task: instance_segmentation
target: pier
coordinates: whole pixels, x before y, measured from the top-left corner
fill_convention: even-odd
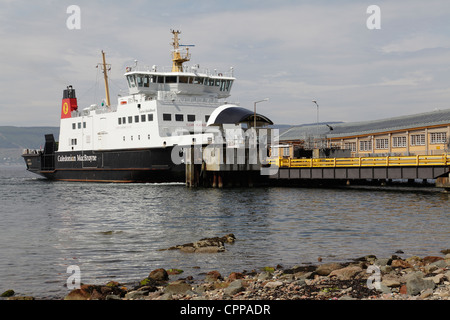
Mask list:
[[[300,159],[286,158],[279,158],[270,160],[279,168],[277,172],[270,176],[270,180],[274,183],[294,184],[298,183],[324,180],[345,182],[351,185],[351,181],[364,180],[392,180],[396,179],[409,180],[421,179],[425,180],[430,179],[436,179],[436,186],[448,189],[450,189],[449,177],[450,171],[450,154],[443,154],[441,155],[394,156],[382,157],[359,157],[337,158]]]

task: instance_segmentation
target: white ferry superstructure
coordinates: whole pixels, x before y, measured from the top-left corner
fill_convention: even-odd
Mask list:
[[[198,66],[186,67],[182,64],[190,60],[189,48],[179,44],[179,31],[172,30],[173,36],[172,69],[166,72],[155,66],[144,71],[135,66],[127,68],[125,75],[130,95],[118,97],[116,106],[111,105],[109,96],[108,77],[108,66],[105,60],[105,54],[102,50],[103,62],[101,66],[104,74],[106,102],[102,105],[92,105],[81,110],[78,106],[75,90],[70,86],[64,90],[62,99],[59,142],[57,144],[52,134],[47,136],[44,150],[26,150],[23,155],[29,170],[52,180],[84,181],[135,182],[184,181],[184,164],[174,164],[170,156],[174,145],[207,144],[208,135],[204,134],[206,123],[214,110],[224,104],[223,99],[229,98],[234,79],[232,67],[228,72],[201,72]]]

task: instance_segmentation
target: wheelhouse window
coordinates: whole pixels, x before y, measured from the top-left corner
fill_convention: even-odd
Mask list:
[[[129,87],[132,88],[136,87],[135,76],[133,75],[128,75],[127,78]]]
[[[195,122],[195,115],[187,115],[187,121],[190,122]]]
[[[130,123],[131,125],[133,117],[131,116],[129,116],[128,119],[128,123]]]
[[[148,114],[148,118],[147,116],[148,120],[149,121],[153,121],[153,114]]]
[[[145,122],[146,120],[146,116],[147,115],[143,114],[141,116],[141,122]]]
[[[136,124],[137,123],[139,122],[139,117],[140,119],[139,115],[136,115],[134,120]]]
[[[172,115],[170,114],[163,114],[163,120],[166,121],[171,121],[172,119]]]
[[[175,121],[184,121],[184,117],[183,114],[175,114]]]
[[[165,83],[169,84],[172,83],[177,83],[177,76],[166,76],[166,78]]]

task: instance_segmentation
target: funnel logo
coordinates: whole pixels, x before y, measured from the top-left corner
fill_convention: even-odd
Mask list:
[[[64,102],[63,107],[63,111],[64,115],[67,115],[69,110],[69,107],[67,102]]]

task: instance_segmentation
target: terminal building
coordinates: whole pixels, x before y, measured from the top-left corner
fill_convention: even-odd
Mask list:
[[[280,145],[278,150],[273,150],[277,155],[294,158],[303,157],[306,153],[302,150],[327,150],[327,152],[315,155],[311,152],[312,157],[342,157],[399,156],[426,155],[438,155],[450,152],[450,108],[417,114],[371,121],[344,123],[324,123],[296,126],[280,134]]]

